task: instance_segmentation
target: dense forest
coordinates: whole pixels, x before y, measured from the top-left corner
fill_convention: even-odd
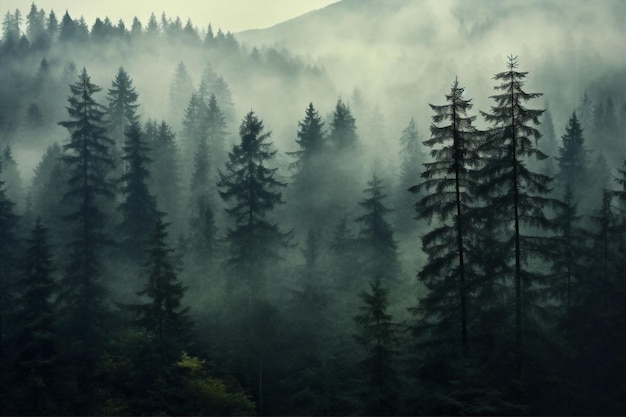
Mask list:
[[[0,51],[0,415],[617,415],[626,411],[626,104],[623,90],[591,87],[574,102],[557,103],[568,115],[566,124],[555,126],[545,94],[532,88],[534,73],[524,70],[524,55],[503,55],[501,71],[481,76],[493,84],[491,90],[466,89],[461,72],[440,87],[438,102],[411,97],[422,113],[407,117],[399,127],[391,113],[362,88],[339,89],[326,69],[279,46],[247,46],[228,31],[196,28],[191,20],[151,15],[146,24],[135,18],[130,26],[105,18],[88,25],[85,20],[40,9],[34,2],[28,11],[7,11],[3,18]],[[468,92],[489,100],[489,108],[476,109]],[[431,119],[427,133],[417,129],[424,117]]]

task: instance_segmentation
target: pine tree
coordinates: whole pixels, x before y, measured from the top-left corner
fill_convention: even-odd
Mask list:
[[[560,180],[565,188],[570,188],[574,197],[578,200],[582,197],[582,194],[587,187],[588,171],[588,156],[589,152],[586,148],[582,128],[574,111],[567,124],[565,134],[562,136],[563,146],[559,148],[559,155],[558,160],[560,172]]]
[[[143,355],[139,364],[139,370],[143,391],[139,397],[133,400],[141,413],[176,413],[177,400],[176,395],[176,364],[180,360],[191,330],[191,322],[188,316],[188,307],[183,307],[182,302],[186,289],[178,278],[178,262],[167,241],[168,235],[166,229],[167,225],[159,217],[153,226],[153,232],[147,246],[147,258],[144,268],[146,280],[144,286],[137,294],[147,301],[141,303],[127,306],[136,316],[135,324],[146,334]]]
[[[58,122],[70,132],[69,142],[63,146],[65,153],[63,158],[69,171],[68,190],[64,197],[72,203],[71,212],[65,216],[71,226],[67,269],[62,280],[63,291],[58,296],[63,308],[61,322],[66,345],[61,349],[64,353],[63,360],[71,377],[67,381],[66,393],[72,401],[74,412],[85,414],[95,406],[97,392],[96,381],[97,363],[103,347],[103,328],[106,311],[104,305],[104,288],[100,282],[102,274],[102,264],[99,257],[101,249],[108,240],[105,234],[106,217],[101,208],[102,204],[113,198],[112,187],[107,175],[113,164],[109,151],[114,142],[106,136],[105,108],[94,100],[93,95],[102,89],[93,83],[84,68],[77,82],[71,85],[68,110],[70,120]]]
[[[537,229],[547,229],[552,226],[545,216],[543,209],[556,203],[548,197],[550,177],[529,170],[527,160],[534,157],[541,161],[547,157],[532,143],[541,137],[540,131],[528,124],[538,125],[543,111],[524,107],[525,102],[540,97],[541,93],[528,93],[522,90],[527,73],[517,71],[517,57],[510,56],[506,71],[496,74],[493,79],[502,83],[494,89],[502,93],[491,96],[497,104],[491,108],[491,113],[481,112],[486,121],[493,124],[480,148],[486,158],[486,164],[481,170],[481,183],[477,190],[486,203],[488,213],[484,216],[497,218],[501,227],[502,245],[506,245],[510,250],[507,260],[513,285],[514,318],[513,323],[514,335],[515,379],[521,382],[524,375],[524,365],[530,359],[530,355],[523,356],[530,345],[526,345],[525,336],[530,333],[533,306],[538,304],[534,298],[540,296],[539,285],[545,284],[545,274],[533,269],[529,261],[546,253],[538,249],[541,245],[535,235]],[[520,391],[516,399],[521,400]]]
[[[329,137],[330,142],[339,150],[343,150],[354,147],[357,143],[358,139],[356,132],[356,122],[351,113],[349,106],[339,99],[336,105],[333,115],[333,119],[331,123],[331,131]]]
[[[8,145],[7,145],[2,155],[2,162],[3,170],[1,174],[5,185],[7,196],[10,200],[14,202],[16,210],[20,213],[23,206],[22,202],[23,198],[23,191],[21,175],[16,162],[13,156],[12,148]]]
[[[320,197],[324,194],[324,185],[330,180],[325,176],[323,167],[326,142],[326,134],[322,120],[311,102],[305,112],[305,118],[298,123],[297,137],[295,141],[300,148],[296,151],[286,153],[295,159],[290,165],[290,169],[294,171],[293,176],[293,183],[287,192],[291,193],[289,200],[295,203],[294,211],[298,213],[306,212],[308,216],[300,216],[298,221],[303,223],[303,229],[315,225],[319,226],[325,216],[326,204],[320,201]]]
[[[367,182],[368,188],[364,189],[365,198],[359,204],[365,212],[355,220],[361,225],[358,236],[357,241],[362,269],[359,274],[364,277],[372,277],[380,280],[384,285],[388,286],[399,281],[400,266],[397,256],[397,245],[393,235],[393,229],[384,216],[393,211],[384,205],[386,197],[382,181],[374,174],[371,180]]]
[[[193,92],[193,83],[184,63],[181,61],[178,65],[174,74],[170,89],[170,102],[169,100],[171,120],[179,120],[182,115],[179,111],[188,101]],[[149,23],[147,33],[150,34],[150,25]]]
[[[107,97],[108,103],[108,109],[109,135],[114,141],[117,147],[122,147],[125,141],[125,135],[128,128],[134,123],[138,122],[138,116],[136,115],[138,95],[131,79],[123,67],[120,67],[112,83],[112,87],[108,91]]]
[[[416,223],[413,218],[415,213],[413,197],[407,191],[415,184],[416,180],[420,175],[420,169],[421,165],[425,159],[421,146],[418,133],[414,119],[412,117],[410,122],[402,132],[400,139],[401,148],[400,155],[400,172],[395,201],[396,201],[396,229],[400,232],[409,232],[415,227]]]
[[[388,297],[388,290],[382,286],[379,279],[375,279],[370,285],[370,292],[362,291],[360,296],[364,305],[360,306],[361,313],[354,318],[360,331],[356,339],[365,351],[365,358],[361,361],[359,369],[362,373],[366,388],[363,392],[364,403],[365,407],[364,414],[371,415],[393,415],[396,409],[397,373],[395,369],[395,362],[397,354],[397,327],[388,311],[389,304]]]
[[[219,172],[220,179],[217,184],[221,198],[231,206],[226,209],[234,227],[228,232],[227,240],[230,247],[230,257],[229,262],[234,274],[245,286],[256,294],[264,289],[268,267],[279,259],[279,249],[286,244],[287,235],[279,230],[278,226],[268,221],[267,214],[283,201],[280,189],[286,185],[275,178],[277,168],[270,168],[265,165],[272,161],[277,152],[269,141],[271,132],[264,132],[263,123],[250,111],[243,120],[239,130],[241,142],[233,147],[224,170]]]
[[[203,141],[206,147],[207,134],[205,121],[204,117],[206,108],[204,104],[200,99],[198,94],[192,93],[185,111],[182,134],[182,161],[183,167],[188,167],[184,175],[187,178],[191,178],[193,170],[194,158],[194,154]]]
[[[180,158],[175,136],[170,126],[164,120],[159,124],[152,122],[146,123],[146,134],[149,140],[153,137],[149,145],[152,150],[151,158],[152,160],[152,174],[150,178],[150,188],[156,196],[157,204],[158,209],[166,214],[172,228],[176,232],[180,232],[181,227],[180,220],[180,197],[181,199],[180,186],[181,177],[180,168]]]
[[[226,141],[226,129],[227,127],[224,114],[219,106],[215,95],[211,94],[207,103],[204,118],[204,127],[206,131],[207,143],[210,162],[209,180],[213,185],[217,179],[215,176],[216,167],[223,165],[225,163],[226,155],[225,145]]]
[[[456,78],[447,97],[448,105],[429,105],[434,112],[430,139],[423,143],[431,149],[432,161],[424,164],[425,170],[422,174],[424,182],[409,189],[414,192],[422,192],[426,194],[416,205],[419,217],[431,220],[436,217],[441,224],[422,237],[423,248],[428,256],[428,263],[417,275],[430,292],[420,303],[420,309],[427,322],[434,324],[434,338],[459,340],[462,354],[467,357],[469,348],[468,333],[469,322],[468,307],[472,277],[471,262],[468,262],[468,250],[474,235],[473,223],[469,216],[475,197],[476,178],[474,172],[481,162],[476,151],[477,131],[472,124],[476,116],[467,116],[467,111],[472,108],[471,100],[463,98],[464,91]],[[450,123],[442,126],[437,125],[445,121]]]
[[[6,414],[7,410],[6,398],[10,387],[6,379],[7,373],[9,352],[8,347],[11,331],[9,316],[14,309],[15,285],[17,279],[19,254],[18,227],[18,218],[14,212],[14,204],[7,196],[4,181],[0,178],[0,371],[0,413]],[[0,175],[2,171],[2,161],[0,161]]]
[[[56,291],[51,249],[48,243],[47,231],[38,218],[28,241],[23,267],[23,275],[19,282],[16,304],[15,324],[18,331],[16,336],[17,354],[13,364],[14,377],[13,381],[15,401],[19,406],[18,412],[22,414],[44,415],[53,414],[56,409],[54,404],[55,372],[55,362],[57,355],[57,345],[53,301]]]
[[[120,178],[123,201],[119,206],[122,218],[119,228],[122,235],[122,245],[123,251],[131,259],[135,259],[140,255],[142,250],[151,234],[158,215],[156,205],[156,201],[149,189],[148,184],[150,173],[148,166],[151,161],[148,156],[150,149],[138,123],[134,121],[126,131],[126,140],[124,146],[122,159],[128,168]]]

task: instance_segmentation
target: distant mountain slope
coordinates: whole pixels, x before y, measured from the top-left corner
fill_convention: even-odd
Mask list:
[[[556,126],[562,127],[588,87],[595,84],[599,100],[604,91],[613,91],[619,104],[625,102],[626,80],[618,88],[612,85],[626,79],[626,2],[619,0],[588,1],[584,0],[537,0],[515,1],[489,0],[344,0],[266,29],[236,33],[237,39],[250,47],[263,45],[284,47],[323,67],[347,99],[355,87],[390,113],[389,118],[396,118],[390,125],[414,115],[422,128],[428,127],[430,113],[427,103],[438,103],[456,75],[479,110],[487,110],[492,103],[488,96],[492,94],[493,74],[503,70],[508,55],[519,55],[520,70],[530,72],[529,89],[543,93],[551,104]]]

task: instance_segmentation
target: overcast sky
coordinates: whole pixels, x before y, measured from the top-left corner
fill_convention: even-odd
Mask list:
[[[152,11],[159,17],[163,11],[170,17],[180,16],[184,24],[189,16],[196,27],[205,28],[210,22],[214,29],[221,28],[225,31],[236,32],[249,29],[265,28],[316,9],[322,8],[339,0],[150,0],[36,0],[34,4],[48,12],[53,9],[59,18],[68,10],[72,18],[78,18],[82,15],[91,27],[96,18],[108,16],[115,24],[121,17],[129,28],[133,18],[136,15],[145,26]],[[31,0],[1,0],[0,11],[3,17],[7,10],[18,8],[26,15],[32,2]]]

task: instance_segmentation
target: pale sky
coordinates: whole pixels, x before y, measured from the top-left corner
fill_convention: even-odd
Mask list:
[[[173,18],[179,15],[184,24],[189,17],[197,28],[204,29],[211,23],[214,29],[221,28],[225,31],[236,32],[249,29],[265,28],[313,10],[322,8],[339,0],[36,0],[34,4],[48,12],[53,9],[60,20],[67,8],[72,18],[84,17],[90,28],[97,17],[103,18],[108,16],[115,25],[121,17],[129,29],[133,18],[136,15],[145,27],[151,12],[154,12],[158,20],[164,11],[167,16]],[[19,7],[25,17],[30,8],[32,0],[1,0],[0,5],[0,16]]]

